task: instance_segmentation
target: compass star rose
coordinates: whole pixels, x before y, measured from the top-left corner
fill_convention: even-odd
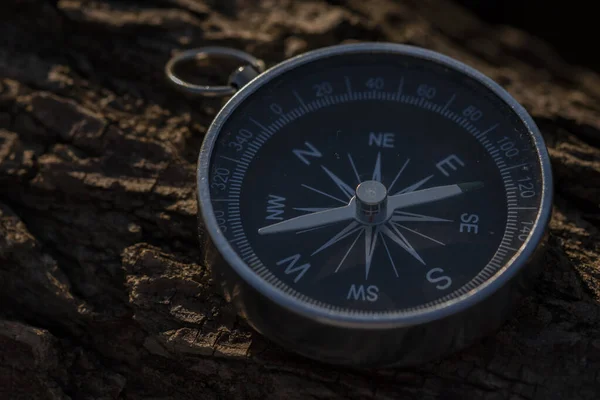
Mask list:
[[[312,253],[314,255],[348,238],[352,239],[352,243],[336,268],[335,273],[339,270],[350,253],[362,237],[364,242],[365,278],[368,279],[374,254],[380,240],[396,276],[399,276],[386,240],[390,240],[425,266],[425,262],[401,231],[406,230],[443,246],[444,243],[405,226],[402,222],[451,222],[451,220],[407,212],[402,208],[434,202],[459,195],[483,186],[483,182],[471,182],[432,187],[421,189],[434,175],[428,176],[390,195],[395,184],[409,163],[409,159],[403,164],[390,185],[386,187],[381,180],[381,152],[377,155],[371,179],[362,181],[352,157],[348,154],[349,165],[360,184],[354,189],[331,171],[324,166],[320,166],[342,194],[343,198],[334,195],[304,184],[302,186],[325,197],[339,201],[344,206],[325,208],[294,208],[309,213],[260,228],[257,232],[262,235],[293,231],[300,233],[316,230],[334,223],[349,221],[342,229]]]

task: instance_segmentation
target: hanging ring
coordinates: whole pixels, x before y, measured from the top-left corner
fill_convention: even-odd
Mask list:
[[[165,67],[165,73],[170,82],[178,89],[189,94],[207,96],[212,97],[227,96],[233,95],[238,89],[231,85],[198,85],[187,82],[176,75],[174,71],[175,67],[183,62],[191,60],[206,59],[212,55],[223,56],[248,63],[251,66],[260,74],[265,70],[265,66],[264,62],[245,52],[231,48],[214,46],[216,47],[205,47],[183,51],[169,60]]]

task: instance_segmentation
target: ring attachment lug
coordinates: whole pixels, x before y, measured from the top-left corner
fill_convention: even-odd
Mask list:
[[[230,96],[265,70],[265,65],[263,61],[245,52],[231,48],[214,46],[216,47],[205,47],[184,51],[171,58],[165,66],[165,73],[169,81],[179,90],[185,93],[198,96],[211,97],[219,97]],[[240,67],[231,74],[227,85],[199,85],[188,82],[175,74],[175,68],[182,63],[187,61],[194,60],[207,59],[213,56],[224,57],[244,62],[247,64]]]

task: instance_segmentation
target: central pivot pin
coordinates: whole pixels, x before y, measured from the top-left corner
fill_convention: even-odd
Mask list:
[[[370,180],[359,184],[356,189],[356,217],[358,221],[367,224],[378,224],[386,221],[387,214],[387,189],[381,182]]]

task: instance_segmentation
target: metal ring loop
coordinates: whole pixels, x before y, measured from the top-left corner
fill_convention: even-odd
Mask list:
[[[184,92],[196,95],[211,96],[211,97],[232,95],[238,90],[234,87],[229,85],[198,85],[187,82],[175,75],[174,68],[179,64],[184,61],[207,58],[211,55],[219,55],[246,62],[260,73],[265,70],[265,66],[264,62],[245,52],[231,48],[214,46],[216,47],[204,47],[185,51],[180,53],[169,60],[165,67],[165,72],[169,80],[180,90]]]

